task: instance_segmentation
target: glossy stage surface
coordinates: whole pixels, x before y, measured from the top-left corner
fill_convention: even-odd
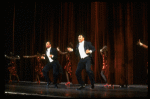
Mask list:
[[[80,90],[77,90],[75,89],[79,87],[79,84],[71,84],[67,86],[66,87],[65,82],[58,84],[58,89],[54,88],[54,85],[52,84],[48,86],[47,87],[46,82],[41,82],[39,85],[37,82],[22,81],[18,82],[14,82],[6,84],[5,83],[4,95],[7,97],[30,97],[47,98],[79,98],[77,97],[84,98],[110,98],[114,97],[119,98],[130,97],[128,98],[135,97],[148,97],[148,90],[147,85],[128,85],[128,87],[121,87],[118,85],[113,85],[109,87],[104,87],[103,85],[105,84],[100,84],[96,83],[95,86],[96,87],[92,90],[90,89],[91,85],[88,84],[84,89]]]

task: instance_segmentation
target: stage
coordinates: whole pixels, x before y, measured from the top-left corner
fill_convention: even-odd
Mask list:
[[[103,85],[105,84],[100,84],[96,83],[95,86],[96,87],[92,90],[91,91],[89,83],[84,89],[80,90],[76,90],[77,87],[79,87],[79,84],[70,84],[70,86],[65,86],[65,82],[58,84],[58,89],[54,88],[54,84],[53,86],[52,84],[48,86],[47,87],[46,82],[42,82],[39,84],[36,82],[25,81],[15,82],[14,80],[14,82],[7,84],[5,84],[4,95],[7,97],[30,97],[47,98],[79,98],[77,97],[84,98],[113,98],[111,97],[119,98],[130,97],[128,98],[135,97],[148,97],[148,90],[147,85],[129,85],[126,87],[121,88],[119,85],[113,85],[109,87],[104,87]]]

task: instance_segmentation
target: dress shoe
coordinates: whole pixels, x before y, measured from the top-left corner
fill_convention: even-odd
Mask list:
[[[58,87],[56,83],[54,87],[57,89]]]
[[[80,90],[84,88],[85,88],[86,84],[82,85],[75,90]]]
[[[83,87],[87,86],[85,85],[87,84],[83,84]]]
[[[49,86],[51,84],[51,80],[50,82],[47,82],[47,86]]]
[[[90,89],[94,89],[94,84],[92,84]]]
[[[80,90],[86,87],[81,86],[79,87],[75,90]]]

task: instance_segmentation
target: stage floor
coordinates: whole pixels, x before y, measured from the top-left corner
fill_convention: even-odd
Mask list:
[[[130,85],[126,88],[120,88],[120,86],[118,85],[114,85],[110,87],[106,87],[102,86],[105,84],[100,84],[96,83],[95,86],[96,87],[92,90],[90,89],[91,85],[88,84],[84,89],[80,90],[77,90],[75,89],[79,87],[79,84],[70,84],[70,86],[65,86],[65,82],[58,84],[58,89],[54,88],[54,85],[52,84],[48,86],[47,87],[46,82],[42,82],[39,84],[36,82],[22,81],[18,82],[20,83],[14,82],[7,84],[5,84],[4,95],[7,97],[33,97],[50,98],[48,97],[57,98],[79,98],[77,97],[84,98],[110,98],[114,97],[118,98],[131,97],[148,97],[148,90],[147,85]]]

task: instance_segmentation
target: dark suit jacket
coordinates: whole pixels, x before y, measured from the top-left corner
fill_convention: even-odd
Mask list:
[[[92,50],[92,51],[93,52],[88,54],[91,59],[93,65],[94,63],[93,59],[92,54],[95,50],[95,48],[96,47],[92,46],[91,42],[84,41],[84,47],[85,53],[87,49]],[[79,48],[79,44],[78,43],[75,49],[75,54],[78,56],[80,56],[78,46]]]
[[[51,46],[50,54],[54,55],[53,59],[52,57],[54,63],[55,62],[57,64],[59,71],[60,74],[63,74],[63,71],[61,65],[60,65],[58,60],[57,59],[58,55],[57,57],[57,52],[56,48],[52,48]],[[47,56],[47,51],[46,49],[45,58],[47,64],[49,61],[48,57]]]
[[[57,61],[57,50],[56,49],[51,47],[50,54],[54,55],[53,59],[52,57],[53,61]],[[47,56],[47,51],[46,49],[45,58],[47,64],[49,61],[48,57]]]

